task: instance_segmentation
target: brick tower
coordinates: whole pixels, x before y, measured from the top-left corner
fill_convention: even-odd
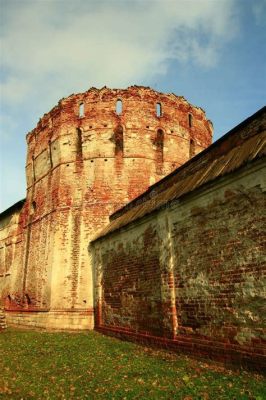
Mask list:
[[[5,269],[9,274],[0,275],[0,289],[11,323],[63,329],[93,329],[93,277],[88,249],[90,238],[108,222],[109,215],[143,192],[151,185],[181,165],[193,156],[211,144],[212,136],[212,124],[206,118],[204,111],[189,104],[184,98],[171,94],[163,94],[146,87],[133,86],[124,90],[103,88],[99,90],[94,87],[84,93],[72,95],[59,101],[58,105],[41,118],[36,128],[27,135],[28,152],[26,169],[27,181],[27,198],[21,210],[13,219],[11,248],[5,254]]]

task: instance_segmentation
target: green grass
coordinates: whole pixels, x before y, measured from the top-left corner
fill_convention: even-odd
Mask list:
[[[124,342],[94,332],[84,333],[58,333],[16,330],[8,329],[0,334],[0,399],[117,399],[181,399],[186,400],[197,399],[208,400],[229,399],[262,400],[266,399],[265,381],[262,376],[246,372],[229,371],[218,364],[197,361],[185,356],[176,355],[165,351],[146,348],[132,343]]]

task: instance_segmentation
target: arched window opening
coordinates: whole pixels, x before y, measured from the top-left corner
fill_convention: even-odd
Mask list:
[[[157,117],[161,117],[162,115],[162,107],[161,103],[157,103],[156,106],[156,115]]]
[[[115,155],[123,155],[124,145],[123,131],[123,127],[120,125],[119,124],[115,130],[114,134],[115,146]]]
[[[193,125],[193,118],[192,114],[189,113],[188,116],[189,127],[190,129]]]
[[[76,142],[77,154],[77,158],[82,158],[82,132],[80,128],[77,128],[77,137]]]
[[[194,140],[192,139],[190,139],[190,145],[189,154],[190,158],[191,158],[196,155],[196,145]]]
[[[122,100],[118,99],[116,103],[116,114],[118,114],[118,115],[122,113]]]
[[[85,117],[84,116],[84,103],[83,102],[79,104],[79,118]]]

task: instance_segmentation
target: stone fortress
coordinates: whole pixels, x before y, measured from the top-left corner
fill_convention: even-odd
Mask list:
[[[212,145],[212,125],[201,108],[192,106],[183,97],[160,93],[146,87],[132,86],[125,90],[92,88],[84,93],[69,96],[41,118],[36,128],[27,135],[28,152],[26,165],[27,187],[26,199],[15,204],[0,215],[0,293],[8,324],[53,329],[97,329],[105,333],[134,340],[153,342],[172,348],[227,361],[260,366],[265,363],[264,348],[263,302],[265,298],[263,247],[264,240],[262,207],[265,201],[265,178],[262,172],[265,167],[265,107]]]
[[[2,215],[0,251],[1,256],[0,283],[2,298],[16,323],[53,328],[84,329],[93,328],[93,282],[91,266],[87,250],[89,241],[95,233],[107,223],[109,215],[146,190],[149,186],[181,165],[192,156],[211,144],[212,136],[212,126],[201,109],[192,106],[180,96],[160,94],[148,88],[134,86],[125,90],[95,89],[63,99],[59,104],[41,118],[36,128],[27,135],[28,150],[26,163],[27,199]]]

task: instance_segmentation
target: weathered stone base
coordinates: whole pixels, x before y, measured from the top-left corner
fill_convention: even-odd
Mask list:
[[[70,311],[60,310],[52,310],[50,311],[7,311],[6,316],[7,324],[10,326],[28,328],[50,329],[53,330],[92,330],[94,327],[94,315],[93,310],[81,310]]]
[[[257,371],[260,373],[266,373],[266,361],[265,348],[262,343],[260,348],[258,346],[252,350],[252,348],[239,345],[234,345],[227,342],[218,341],[214,338],[211,340],[193,336],[183,335],[177,335],[175,339],[154,336],[147,333],[142,333],[120,328],[100,326],[102,327],[96,327],[96,330],[101,333],[124,340],[135,342],[141,344],[164,348],[172,351],[185,353],[191,357],[202,359],[207,359],[217,361],[229,366],[229,367],[234,366]]]

